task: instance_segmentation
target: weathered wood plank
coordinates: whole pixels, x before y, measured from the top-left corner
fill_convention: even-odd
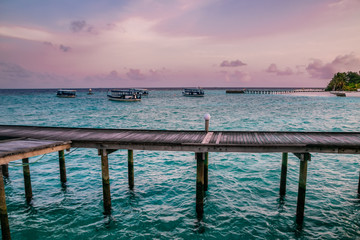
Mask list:
[[[110,146],[116,149],[115,147],[125,147],[130,149],[130,146],[136,146],[141,149],[147,150],[192,151],[198,152],[199,149],[207,151],[242,151],[249,152],[253,151],[258,152],[269,151],[269,146],[273,145],[276,149],[269,152],[275,152],[280,149],[284,152],[290,152],[295,150],[295,152],[308,151],[338,153],[351,153],[358,154],[360,145],[360,133],[316,132],[276,132],[242,131],[238,132],[234,131],[226,131],[214,132],[211,138],[207,141],[206,146],[199,147],[191,144],[201,144],[206,136],[206,132],[202,131],[183,131],[123,129],[108,129],[74,128],[40,127],[26,126],[18,126],[0,125],[0,138],[19,137],[31,137],[35,138],[68,141],[74,141],[73,146],[77,146],[103,148]],[[0,148],[0,155],[6,153],[6,150]],[[218,147],[211,146],[215,143]]]

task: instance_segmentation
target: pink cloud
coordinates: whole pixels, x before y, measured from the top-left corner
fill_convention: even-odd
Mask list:
[[[276,64],[272,63],[268,68],[266,71],[266,72],[270,73],[274,73],[279,76],[282,76],[293,75],[294,73],[292,69],[288,67],[286,69],[282,70],[278,69],[278,68]]]
[[[314,78],[328,79],[332,78],[333,75],[338,72],[356,71],[360,71],[360,59],[354,55],[353,54],[349,54],[347,55],[341,55],[336,57],[332,62],[324,64],[321,60],[317,59],[313,59],[311,63],[306,67],[307,72]]]
[[[224,60],[220,65],[220,67],[238,67],[246,65],[246,64],[239,60],[230,61]]]
[[[75,20],[70,23],[70,30],[74,33],[81,33],[81,32],[93,34],[98,34],[98,32],[95,28],[95,27],[89,24],[84,20]]]
[[[237,70],[232,72],[226,71],[220,71],[220,72],[223,77],[226,83],[227,82],[247,82],[251,80],[251,77],[249,73],[244,71],[239,71]]]
[[[130,69],[126,74],[128,78],[132,79],[133,80],[143,80],[147,77],[143,74],[142,74],[140,69]]]

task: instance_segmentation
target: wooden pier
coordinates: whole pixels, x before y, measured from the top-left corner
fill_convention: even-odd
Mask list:
[[[286,94],[304,92],[324,92],[325,90],[321,88],[316,88],[292,89],[262,89],[252,88],[254,89],[249,88],[247,89],[230,89],[226,90],[226,93],[245,94]]]
[[[264,153],[275,152],[282,153],[282,158],[279,154],[279,162],[281,158],[280,196],[284,196],[286,192],[286,178],[288,153],[292,153],[299,158],[299,178],[296,223],[302,224],[304,216],[307,170],[307,164],[311,159],[311,153],[360,154],[360,132],[280,132],[258,131],[209,131],[209,118],[206,123],[206,131],[180,131],[158,130],[108,129],[47,127],[0,125],[0,164],[4,170],[9,162],[23,158],[24,168],[25,194],[27,201],[31,201],[32,195],[31,189],[30,170],[27,163],[29,157],[40,155],[51,152],[59,151],[60,182],[66,182],[66,174],[64,154],[64,149],[77,148],[94,148],[98,150],[101,161],[103,192],[104,214],[111,214],[111,201],[110,180],[107,156],[118,149],[128,149],[128,174],[129,188],[134,189],[134,169],[133,150],[182,151],[194,152],[197,163],[196,192],[196,213],[200,219],[204,213],[204,193],[207,189],[208,177],[208,152],[241,152]],[[3,239],[10,239],[10,230],[7,215],[4,187],[4,183],[0,175],[0,211]],[[0,171],[5,176],[7,171]],[[358,190],[360,194],[360,177]]]

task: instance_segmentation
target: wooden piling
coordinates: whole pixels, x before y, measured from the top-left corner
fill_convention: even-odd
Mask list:
[[[299,154],[295,154],[300,160],[300,169],[299,180],[298,193],[297,206],[296,219],[296,223],[300,225],[303,223],[304,215],[305,200],[306,188],[307,174],[307,170],[308,160],[310,160],[310,154],[308,153],[303,153]]]
[[[288,153],[284,153],[286,152],[282,153],[282,164],[281,171],[280,188],[280,197],[285,196],[286,192],[286,188],[287,174],[288,156]]]
[[[30,173],[29,160],[28,158],[24,158],[22,159],[23,167],[24,182],[25,190],[25,195],[27,203],[30,203],[32,199],[32,191],[31,180]]]
[[[2,170],[1,169],[0,183],[0,216],[2,235],[2,239],[5,240],[10,240],[11,238],[10,234],[10,230],[8,218],[7,207],[6,205],[5,188],[2,174]],[[4,167],[3,166],[0,165],[0,168]]]
[[[197,161],[197,167],[196,186],[196,210],[198,218],[202,218],[203,217],[204,201],[204,166],[205,154],[200,152],[201,153],[195,153]]]
[[[58,152],[59,154],[59,161],[60,175],[60,179],[62,184],[66,183],[67,180],[66,175],[65,158],[64,154],[64,150],[62,150]]]
[[[205,152],[204,167],[204,191],[207,191],[208,189],[208,152]],[[206,114],[204,115],[205,123],[205,132],[208,133],[209,131],[209,122],[211,117],[210,114]]]
[[[207,191],[208,189],[208,159],[209,153],[207,152],[205,152],[204,165],[204,191]]]
[[[133,150],[128,150],[128,178],[129,186],[130,190],[133,190],[134,186],[134,169],[133,154]]]
[[[359,172],[359,176],[358,189],[358,194],[360,197],[360,174]]]
[[[104,213],[105,214],[107,215],[111,213],[111,203],[110,184],[109,174],[108,159],[108,155],[106,150],[102,150],[100,151],[101,155],[101,158],[102,174],[103,195]]]
[[[8,165],[9,164],[0,165],[2,166],[2,173],[3,177],[8,178],[9,178]]]

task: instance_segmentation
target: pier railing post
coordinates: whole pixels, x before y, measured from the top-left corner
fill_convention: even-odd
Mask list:
[[[133,150],[128,150],[128,178],[129,186],[130,190],[133,190],[134,186],[134,169],[133,154]]]
[[[59,154],[59,161],[60,175],[60,179],[62,184],[66,183],[67,180],[66,175],[65,159],[64,150],[62,150],[58,152]]]
[[[29,160],[28,158],[24,158],[23,160],[22,158],[23,168],[24,181],[25,191],[25,195],[27,203],[30,203],[32,199],[32,189],[31,182],[30,171]]]
[[[10,234],[10,230],[8,218],[7,208],[6,204],[5,189],[4,182],[2,174],[2,170],[1,170],[0,182],[0,217],[1,223],[2,239],[5,240],[10,240],[11,238]],[[0,166],[1,169],[3,166]]]
[[[8,168],[8,164],[1,165],[2,167],[2,173],[3,177],[8,178],[9,176]]]
[[[299,176],[298,197],[297,204],[296,219],[296,223],[300,225],[303,223],[304,216],[305,198],[306,191],[307,171],[307,167],[308,163],[311,159],[311,157],[310,153],[294,153],[300,160],[300,172]]]
[[[196,211],[198,218],[202,218],[203,217],[204,201],[204,166],[205,154],[201,152],[199,153],[195,153],[197,162],[197,166],[196,185]]]
[[[207,191],[208,189],[208,159],[209,153],[207,152],[205,152],[204,167],[204,191]],[[211,117],[210,114],[206,113],[204,116],[205,124],[205,132],[209,132],[209,122]]]
[[[282,153],[282,164],[281,171],[280,188],[280,195],[281,197],[285,196],[286,192],[287,173],[288,159],[288,153],[284,153],[286,152]]]
[[[101,157],[102,175],[103,194],[104,214],[106,214],[107,215],[111,213],[111,203],[110,184],[109,172],[108,159],[108,155],[106,149],[101,149],[103,150],[100,150]]]

